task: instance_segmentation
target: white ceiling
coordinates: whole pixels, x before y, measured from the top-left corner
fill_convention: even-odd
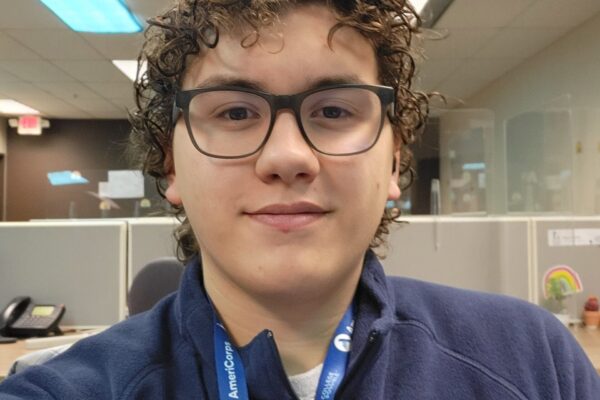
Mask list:
[[[132,106],[132,82],[112,65],[111,59],[135,59],[141,44],[142,35],[97,35],[72,32],[52,13],[37,0],[0,0],[0,98],[14,99],[38,110],[47,118],[125,118],[127,109]],[[442,41],[425,41],[426,61],[420,68],[419,88],[439,91],[451,97],[467,98],[525,60],[541,50],[600,11],[600,0],[455,0],[434,28],[448,37]],[[171,0],[126,0],[127,4],[140,19],[145,20],[171,4]]]
[[[532,56],[539,52],[596,14],[600,11],[600,0],[455,0],[436,24],[435,33],[447,37],[443,40],[426,40],[424,44],[426,59],[419,68],[419,76],[416,82],[419,87],[425,90],[437,91],[449,97],[465,100]]]

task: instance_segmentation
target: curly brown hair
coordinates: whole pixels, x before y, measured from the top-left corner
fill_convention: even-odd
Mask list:
[[[421,22],[408,0],[178,0],[175,6],[164,13],[148,21],[149,25],[145,32],[145,42],[138,58],[139,65],[147,64],[146,72],[135,81],[136,109],[129,115],[132,126],[128,153],[134,164],[155,179],[159,193],[164,197],[167,176],[172,169],[173,103],[190,58],[201,56],[206,50],[217,46],[220,32],[227,32],[243,26],[247,33],[242,38],[241,46],[250,47],[259,40],[261,29],[272,26],[283,13],[295,7],[307,4],[324,4],[332,10],[338,21],[329,34],[330,45],[334,33],[342,27],[352,27],[369,40],[374,47],[379,69],[380,84],[394,87],[396,95],[396,114],[389,116],[396,141],[400,146],[400,173],[412,182],[412,153],[409,146],[415,142],[421,132],[428,114],[429,96],[411,89],[415,68],[413,38],[419,31]],[[183,206],[173,206],[172,211],[183,223],[175,230],[179,257],[183,262],[200,250]],[[386,209],[370,246],[376,248],[385,242],[385,237],[389,232],[389,225],[397,216]]]

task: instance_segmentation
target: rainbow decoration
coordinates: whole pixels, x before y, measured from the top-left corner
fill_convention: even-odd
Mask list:
[[[544,297],[548,300],[548,291],[551,285],[551,280],[558,280],[562,292],[564,296],[572,295],[583,291],[583,288],[580,277],[576,271],[570,267],[565,265],[560,265],[551,268],[546,271],[543,279]]]

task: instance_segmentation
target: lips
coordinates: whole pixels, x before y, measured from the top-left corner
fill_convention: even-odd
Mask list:
[[[300,229],[321,219],[330,212],[315,204],[308,202],[298,202],[289,204],[273,204],[260,208],[255,211],[245,213],[253,220],[260,223],[281,231],[286,232]]]

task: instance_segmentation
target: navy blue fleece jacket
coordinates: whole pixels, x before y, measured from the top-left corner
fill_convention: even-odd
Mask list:
[[[348,370],[335,399],[538,399],[549,400],[600,399],[600,378],[570,333],[550,314],[537,307],[516,299],[455,289],[403,278],[386,277],[380,264],[372,253],[368,251],[357,293],[357,316]],[[79,342],[67,352],[40,366],[33,367],[4,381],[0,386],[0,399],[199,399],[218,399],[213,347],[213,314],[204,291],[198,258],[188,265],[179,291],[165,299],[150,311],[118,324],[103,333]],[[250,396],[254,399],[295,399],[281,363],[272,334],[265,330],[240,350],[247,374]]]

